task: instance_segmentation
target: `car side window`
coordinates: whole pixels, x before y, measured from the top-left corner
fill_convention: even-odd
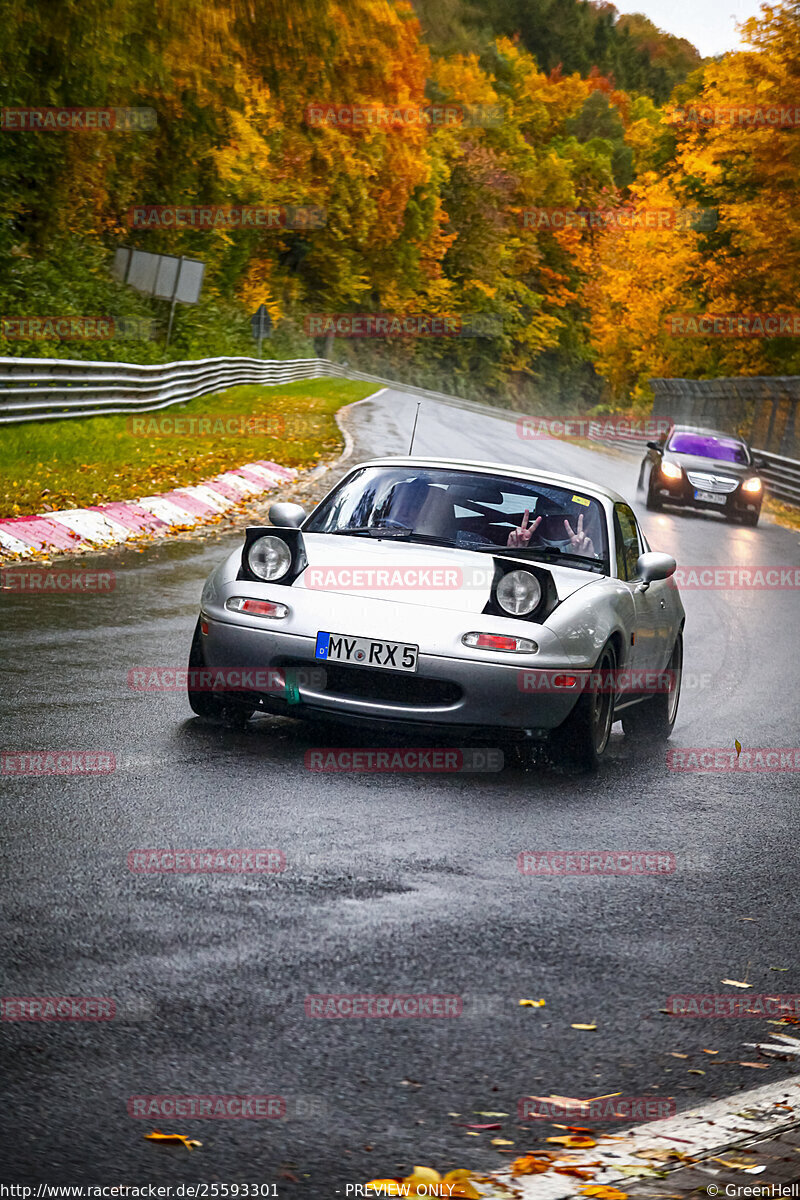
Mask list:
[[[614,521],[617,561],[617,569],[619,578],[628,581],[636,578],[636,566],[639,556],[642,551],[636,521],[632,511],[626,504],[616,504],[614,511]]]

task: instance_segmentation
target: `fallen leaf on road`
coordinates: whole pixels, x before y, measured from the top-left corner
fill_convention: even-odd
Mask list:
[[[597,1029],[597,1024],[581,1023],[574,1023],[570,1025],[572,1028],[580,1030],[593,1031]]]
[[[534,1154],[528,1154],[513,1161],[510,1166],[510,1171],[512,1175],[532,1175],[542,1173],[548,1171],[551,1166],[550,1160],[539,1159]]]
[[[588,1197],[593,1197],[597,1200],[628,1200],[628,1194],[615,1188],[605,1185],[597,1185],[581,1189],[581,1194]]]
[[[673,1159],[683,1161],[694,1162],[695,1160],[683,1152],[666,1148],[651,1148],[653,1149],[644,1150],[637,1152],[640,1156],[658,1162],[665,1162]]]
[[[479,1130],[499,1130],[503,1126],[499,1123],[481,1124],[479,1123],[461,1123],[460,1126],[465,1128]]]
[[[158,1131],[154,1131],[144,1136],[148,1140],[174,1142],[179,1142],[185,1145],[187,1149],[191,1150],[202,1145],[200,1141],[189,1139],[185,1135],[177,1134],[164,1134]]]
[[[475,1110],[475,1115],[479,1115],[489,1117],[507,1117],[509,1114],[505,1112],[485,1111]],[[453,1115],[461,1115],[459,1114],[450,1114]]]
[[[789,968],[782,968],[774,967],[770,966],[768,970],[779,972],[785,972],[789,970]]]
[[[618,1172],[624,1175],[663,1178],[667,1178],[667,1173],[659,1170],[653,1167],[648,1167],[632,1165],[624,1165],[613,1168]]]
[[[699,1075],[705,1075],[705,1071],[698,1069],[689,1069],[687,1073]]]
[[[720,981],[724,984],[745,989],[754,987],[749,983],[725,978]]]
[[[686,1059],[690,1056],[687,1054],[676,1052],[668,1052],[671,1056],[682,1059]]]
[[[561,1166],[555,1165],[553,1168],[554,1173],[560,1174],[586,1180],[593,1178],[593,1172],[585,1169],[577,1165],[567,1165]]]
[[[715,1055],[719,1053],[719,1051],[717,1050],[704,1049],[701,1051],[708,1054]]]
[[[376,1179],[366,1183],[364,1190],[380,1192],[382,1195],[395,1196],[403,1195],[400,1182],[393,1179]]]
[[[508,1140],[499,1138],[494,1138],[496,1139],[491,1139],[491,1144],[497,1146],[512,1146],[514,1143]]]
[[[466,1136],[470,1136],[479,1137],[480,1135],[479,1133],[470,1131],[468,1130],[466,1134]]]
[[[711,1160],[719,1163],[727,1168],[747,1171],[750,1173],[759,1173],[766,1169],[765,1166],[760,1166],[755,1162],[738,1158],[724,1158],[718,1157]]]
[[[572,1135],[549,1137],[545,1140],[549,1143],[560,1144],[572,1148],[587,1148],[596,1146],[598,1142],[593,1138],[588,1136]]]
[[[519,999],[519,1006],[532,1007],[540,1008],[545,1006],[545,999],[534,1000],[532,999]]]
[[[745,1067],[760,1069],[769,1069],[769,1064],[745,1061],[743,1061],[738,1064]]]

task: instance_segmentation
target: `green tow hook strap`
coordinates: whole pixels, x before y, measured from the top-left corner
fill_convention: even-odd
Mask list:
[[[297,677],[297,671],[290,669],[285,669],[285,697],[288,704],[296,704],[301,702],[300,692]]]

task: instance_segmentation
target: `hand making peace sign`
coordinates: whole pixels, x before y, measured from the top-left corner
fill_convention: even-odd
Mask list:
[[[573,553],[584,555],[594,555],[595,551],[592,542],[587,533],[584,533],[583,526],[583,513],[578,517],[577,531],[573,531],[569,523],[565,518],[564,522],[565,528],[570,541]]]
[[[532,535],[542,520],[541,516],[535,519],[532,524],[528,527],[529,509],[526,508],[521,526],[518,527],[510,532],[507,541],[507,546],[512,547],[520,547],[527,546]]]

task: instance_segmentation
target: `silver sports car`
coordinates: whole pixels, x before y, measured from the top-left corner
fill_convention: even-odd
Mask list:
[[[674,724],[680,691],[684,610],[673,579],[675,559],[652,552],[629,505],[613,491],[585,481],[520,467],[456,460],[396,457],[365,462],[352,469],[308,516],[300,506],[280,502],[270,509],[271,526],[247,528],[244,544],[215,569],[205,584],[189,662],[189,701],[194,712],[209,719],[244,720],[259,711],[304,718],[357,722],[421,733],[550,743],[557,758],[575,769],[593,769],[606,747],[613,720],[622,719],[624,733],[657,741],[668,738]]]

